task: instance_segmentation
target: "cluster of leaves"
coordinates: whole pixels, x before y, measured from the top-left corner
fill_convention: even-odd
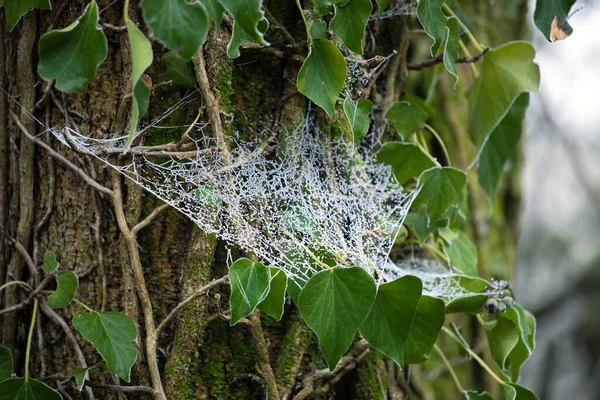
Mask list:
[[[53,252],[45,252],[42,270],[47,274],[53,276],[56,282],[56,289],[50,293],[47,299],[48,306],[54,309],[65,308],[74,301],[85,309],[76,313],[72,320],[73,327],[92,345],[101,357],[102,361],[90,367],[76,369],[69,372],[66,380],[75,379],[78,390],[82,390],[90,371],[97,368],[103,367],[116,374],[125,381],[129,383],[131,369],[137,358],[137,352],[133,342],[137,336],[137,330],[134,323],[126,315],[116,312],[96,312],[76,299],[76,293],[78,286],[78,276],[70,270],[59,271],[59,265]],[[42,382],[29,377],[28,365],[25,366],[25,377],[13,377],[13,361],[10,349],[0,345],[0,400],[59,400],[63,397],[57,392]],[[33,329],[37,304],[36,300],[31,328]],[[26,349],[29,353],[30,346]]]

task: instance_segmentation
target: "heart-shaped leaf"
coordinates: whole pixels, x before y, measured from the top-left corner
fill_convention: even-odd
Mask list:
[[[408,275],[379,286],[372,309],[359,328],[361,333],[371,346],[393,360],[401,366],[404,362],[404,348],[410,332],[421,296],[422,284],[419,278]]]
[[[47,299],[49,307],[56,309],[63,308],[70,304],[73,300],[78,286],[78,277],[73,271],[63,271],[56,276],[57,288]]]
[[[447,212],[461,204],[464,194],[466,186],[466,174],[462,171],[449,167],[435,167],[423,172],[419,178],[420,191],[413,204],[415,206],[425,206],[427,215],[431,225],[446,217]]]
[[[264,31],[261,31],[260,26],[261,22],[265,19],[264,13],[261,8],[262,0],[246,0],[242,1],[236,0],[218,0],[227,12],[232,15],[233,18],[239,29],[243,31],[245,37],[254,42],[264,45],[270,44],[264,39]]]
[[[288,281],[287,277],[284,271],[274,267],[269,267],[271,276],[268,295],[258,306],[259,309],[270,315],[278,321],[281,320],[284,309],[285,297]]]
[[[525,42],[512,42],[487,52],[484,57],[480,75],[469,90],[467,94],[469,102],[469,134],[474,143],[480,148],[484,145],[492,132],[506,115],[514,102],[521,93],[528,92],[534,92],[538,90],[540,75],[538,66],[533,63],[535,52],[532,46]]]
[[[123,151],[127,152],[134,138],[138,123],[140,118],[148,109],[150,93],[150,86],[141,78],[145,70],[152,64],[153,56],[152,48],[150,42],[131,20],[127,20],[127,28],[129,41],[131,50],[132,68],[132,105],[130,119],[129,135]]]
[[[229,279],[231,290],[230,300],[231,316],[231,325],[235,324],[242,318],[248,315],[257,307],[259,303],[265,299],[269,292],[269,282],[270,278],[268,269],[261,263],[255,263],[246,258],[241,258],[232,264],[229,270]]]
[[[239,46],[244,42],[248,42],[252,41],[252,37],[247,34],[245,30],[242,29],[240,24],[236,20],[233,26],[233,30],[231,39],[227,49],[228,56],[231,58],[236,58],[240,56]],[[259,21],[258,26],[259,31],[263,34],[266,32],[269,26],[268,21],[265,17]]]
[[[198,2],[190,2],[186,0],[143,0],[141,4],[144,14],[144,18],[146,22],[152,30],[153,37],[165,44],[171,50],[176,51],[181,54],[183,58],[190,59],[205,41],[210,25],[210,19],[202,3]]]
[[[37,8],[35,9],[51,10],[51,5],[50,0],[4,0],[6,22],[9,32],[13,30],[16,25],[19,21],[21,17],[28,13],[32,9]]]
[[[34,379],[22,378],[11,378],[0,382],[0,400],[62,400],[62,396],[57,392],[43,383]]]
[[[453,17],[447,19],[446,26],[446,33],[443,44],[444,51],[443,52],[443,62],[446,69],[455,79],[455,86],[458,81],[458,76],[455,65],[458,52],[460,30],[457,18]]]
[[[366,26],[372,11],[372,5],[371,0],[351,0],[340,6],[334,2],[335,15],[331,22],[330,26],[332,30],[342,41],[349,49],[358,54],[362,54],[362,40],[365,32]]]
[[[333,268],[321,272],[313,276],[304,287],[300,295],[299,308],[307,324],[317,335],[320,347],[330,370],[334,369],[343,355],[351,345],[356,331],[360,324],[369,313],[376,295],[376,285],[371,276],[361,268],[353,267],[351,268]]]
[[[477,248],[470,240],[466,233],[459,231],[453,231],[456,235],[451,238],[444,237],[443,250],[448,258],[448,263],[454,268],[468,276],[477,276],[477,267],[478,257]]]
[[[353,135],[355,145],[357,145],[363,137],[367,134],[370,123],[369,114],[374,104],[369,99],[359,99],[358,101],[354,101],[350,98],[346,98],[343,104],[343,109],[351,128]]]
[[[444,41],[446,34],[446,16],[442,13],[441,8],[445,0],[428,0],[426,1],[419,1],[417,8],[417,12],[418,18],[426,33],[429,36],[434,40],[430,48],[430,52],[432,56],[435,56],[438,50]]]
[[[13,368],[13,360],[11,351],[6,347],[0,345],[0,382],[6,379],[8,379],[12,376]]]
[[[48,251],[44,253],[44,262],[42,266],[42,269],[45,273],[50,274],[55,272],[58,268],[60,264],[57,261],[55,253],[51,251]]]
[[[310,45],[309,54],[302,66],[297,77],[297,82],[298,90],[316,104],[325,110],[330,117],[335,121],[335,106],[337,99],[343,88],[347,72],[347,67],[343,56],[336,46],[328,40],[324,39],[313,38]]]
[[[406,140],[415,132],[423,126],[428,116],[421,106],[405,101],[400,101],[394,103],[388,110],[385,115],[385,118],[393,122],[399,134]]]
[[[85,381],[89,379],[89,371],[106,364],[102,360],[101,362],[89,367],[75,369],[70,371],[67,377],[63,383],[68,382],[71,378],[75,379],[77,389],[81,392],[85,384]]]
[[[93,345],[106,362],[108,369],[116,374],[126,382],[130,382],[130,371],[137,358],[137,354],[136,349],[132,343],[136,339],[137,331],[135,325],[126,315],[116,312],[87,312],[83,311],[74,315],[72,323],[75,329],[81,333],[83,337]]]
[[[553,42],[558,40],[562,40],[572,34],[573,30],[567,20],[569,11],[576,0],[536,0],[536,3],[534,15],[534,22],[537,27],[548,40]]]
[[[492,132],[487,142],[483,146],[479,159],[479,163],[477,171],[479,182],[492,202],[494,199],[496,188],[502,174],[505,165],[507,161],[515,152],[522,132],[523,121],[529,101],[529,94],[525,93],[520,95],[511,107],[509,111],[499,124]]]
[[[398,183],[403,184],[412,179],[418,178],[422,172],[436,166],[435,162],[417,146],[412,144],[396,142],[388,142],[383,145],[377,155],[377,161],[391,166]]]
[[[501,315],[497,320],[488,322],[485,325],[490,351],[493,359],[500,368],[504,370],[508,369],[508,360],[509,354],[513,351],[519,340],[519,335],[513,323]]]
[[[94,77],[99,66],[106,58],[108,50],[106,36],[98,25],[99,13],[96,2],[90,2],[86,7],[83,15],[70,25],[63,29],[50,31],[42,36],[38,44],[39,61],[38,66],[38,72],[41,77],[47,80],[55,79],[55,87],[64,92],[72,92],[80,89],[89,84]]]
[[[418,364],[427,360],[437,339],[437,337],[443,325],[445,317],[445,309],[444,302],[440,299],[434,297],[422,295],[417,306],[416,313],[409,332],[404,351],[404,362],[408,364]]]

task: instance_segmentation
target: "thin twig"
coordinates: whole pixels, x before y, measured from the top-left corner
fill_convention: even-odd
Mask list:
[[[434,58],[431,58],[420,63],[414,64],[408,64],[407,67],[410,70],[421,70],[425,68],[431,67],[435,65],[443,62],[443,54],[442,54]],[[456,59],[456,64],[468,64],[477,62],[480,59],[491,49],[485,48],[483,51],[471,57],[461,57]]]
[[[165,210],[171,206],[167,203],[157,207],[145,218],[131,229],[131,234],[136,235],[142,229],[147,226],[157,217]]]
[[[154,395],[157,393],[153,388],[146,386],[141,385],[137,386],[130,386],[114,385],[98,383],[90,382],[86,382],[86,386],[87,386],[109,390],[115,392],[130,393],[135,392],[139,392],[148,393]]]
[[[202,287],[196,291],[176,306],[164,319],[158,326],[155,331],[157,337],[169,322],[187,305],[194,300],[207,292],[207,291],[216,286],[228,282],[228,276],[226,275],[219,279],[213,281]]]
[[[268,348],[262,328],[260,320],[260,312],[257,308],[251,315],[250,320],[250,328],[258,353],[259,364],[263,377],[267,383],[269,400],[279,400],[280,398],[278,387],[273,370],[270,364],[270,360]]]
[[[18,116],[11,110],[9,110],[11,117],[23,133],[27,138],[47,151],[55,158],[67,166],[76,173],[87,183],[99,191],[112,196],[113,195],[113,191],[94,180],[80,168],[54,150],[47,144],[31,135],[23,125]]]

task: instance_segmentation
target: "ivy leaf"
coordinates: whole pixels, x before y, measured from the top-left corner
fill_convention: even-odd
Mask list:
[[[49,296],[47,300],[50,307],[54,309],[64,308],[71,303],[75,296],[75,293],[78,287],[78,277],[73,271],[61,271],[56,277],[57,287],[54,293]]]
[[[312,39],[308,56],[305,60],[297,76],[297,84],[298,90],[316,104],[325,110],[331,119],[335,120],[335,107],[336,101],[343,88],[347,72],[347,67],[343,56],[334,43],[324,39]]]
[[[152,30],[153,36],[164,44],[171,50],[176,51],[181,54],[183,58],[190,59],[205,41],[210,25],[210,20],[208,15],[202,4],[197,2],[193,3],[186,0],[143,0],[141,4],[145,20]]]
[[[424,171],[419,178],[419,183],[421,189],[414,202],[414,206],[425,206],[427,215],[429,219],[429,223],[433,224],[444,218],[448,211],[457,207],[462,201],[466,185],[466,174],[462,171],[449,167],[436,167]]]
[[[373,106],[372,102],[367,99],[360,99],[356,102],[349,98],[346,98],[343,104],[343,109],[352,130],[355,145],[358,145],[359,141],[367,134],[370,125],[369,114]]]
[[[287,277],[284,271],[278,268],[273,267],[269,267],[271,277],[269,285],[269,291],[266,297],[258,306],[259,309],[270,315],[278,321],[281,319],[284,309],[285,297],[288,281]]]
[[[411,103],[407,101],[402,101],[398,102],[395,102],[388,110],[385,115],[385,119],[390,120],[393,122],[399,134],[406,140],[415,132],[423,126],[427,118],[426,112],[419,105]]]
[[[493,400],[493,399],[489,393],[485,392],[480,393],[473,391],[466,391],[464,392],[465,398],[467,400]]]
[[[512,42],[487,52],[484,57],[480,75],[467,93],[469,104],[469,133],[474,143],[480,148],[488,141],[489,136],[506,115],[512,105],[519,95],[524,92],[534,92],[538,90],[540,75],[538,66],[533,63],[535,52],[532,46],[525,42]]]
[[[434,39],[430,49],[431,56],[435,56],[446,37],[446,17],[441,10],[444,0],[427,0],[425,1],[419,1],[417,8],[417,16],[427,35]]]
[[[9,32],[11,32],[22,17],[32,9],[52,10],[50,0],[4,0],[4,4],[7,27]]]
[[[378,17],[380,17],[387,8],[389,3],[389,0],[376,0],[378,7]]]
[[[196,81],[192,62],[190,61],[182,59],[176,52],[171,51],[164,54],[161,58],[161,64],[164,70],[159,76],[159,80],[163,82],[170,81],[170,85],[168,86],[168,90],[177,91],[183,89],[191,89],[196,87]]]
[[[107,44],[107,39],[102,29],[98,25],[99,18],[98,7],[95,2],[91,2],[86,7],[83,15],[70,25],[63,29],[50,31],[42,36],[38,44],[39,61],[38,66],[38,73],[45,80],[55,79],[55,87],[64,92],[72,92],[80,89],[89,84],[94,77],[99,66],[106,58],[108,49]]]
[[[11,378],[13,370],[13,360],[11,352],[7,347],[0,345],[0,382],[5,380]]]
[[[48,251],[44,253],[44,262],[42,266],[42,269],[45,273],[50,274],[55,272],[58,268],[60,264],[57,262],[56,258],[55,253],[51,251]]]
[[[421,296],[422,284],[420,278],[408,275],[379,286],[371,311],[360,326],[360,332],[373,348],[386,355],[400,365],[404,364],[404,347],[409,335]]]
[[[494,200],[496,188],[501,176],[507,160],[514,154],[521,136],[524,116],[529,103],[529,93],[524,93],[517,98],[506,115],[491,133],[489,139],[483,146],[479,159],[479,163],[477,171],[479,182],[492,201]]]
[[[231,290],[230,300],[231,314],[231,325],[235,324],[242,318],[250,314],[268,294],[269,290],[269,270],[261,263],[255,263],[246,258],[241,258],[232,264],[229,270],[229,279]]]
[[[333,268],[337,263],[336,259],[334,255],[322,249],[316,248],[308,248],[312,255],[300,251],[296,249],[286,252],[283,257],[283,263],[294,266],[298,269],[298,265],[308,264],[311,267],[301,272],[309,279],[317,273],[324,269],[323,264]],[[287,293],[297,306],[300,298],[301,291],[305,285],[302,281],[290,279],[288,281]],[[311,256],[315,256],[322,264],[315,261]]]
[[[200,185],[195,192],[195,197],[197,202],[210,206],[220,206],[224,203],[222,199],[215,189],[210,186],[204,185]]]
[[[317,15],[319,16],[323,16],[329,14],[333,5],[333,1],[331,0],[314,0],[314,9]]]
[[[415,235],[421,244],[423,244],[431,232],[435,231],[435,225],[429,226],[427,216],[420,213],[410,213],[405,217],[404,224],[408,226]]]
[[[140,118],[148,109],[150,93],[150,87],[146,84],[142,78],[144,71],[152,64],[153,58],[152,46],[146,37],[136,26],[131,20],[127,20],[128,37],[130,42],[132,63],[132,106],[130,118],[129,136],[124,148],[124,153],[127,152],[134,138],[135,133]]]
[[[136,338],[137,333],[135,325],[126,315],[116,312],[88,312],[82,311],[74,315],[72,323],[76,330],[80,332],[85,339],[91,343],[106,362],[108,369],[116,374],[125,381],[129,383],[131,369],[137,358],[137,354],[136,349],[132,343]]]
[[[48,386],[38,380],[26,378],[11,378],[0,382],[0,400],[62,400],[62,396],[57,392]]]
[[[477,269],[478,255],[476,246],[472,243],[467,235],[461,231],[453,231],[456,235],[451,238],[444,237],[443,248],[444,253],[448,257],[448,261],[451,266],[468,276],[477,276]]]
[[[446,33],[443,45],[444,49],[443,54],[443,62],[446,69],[455,79],[455,88],[458,81],[458,75],[456,69],[456,59],[458,51],[460,36],[460,30],[457,18],[453,17],[447,19],[446,28]]]
[[[426,296],[422,296],[419,301],[406,344],[404,354],[404,362],[408,364],[418,364],[427,360],[432,350],[445,319],[445,306],[442,300],[434,297]]]
[[[268,45],[263,35],[264,33],[260,28],[261,21],[265,20],[264,12],[261,9],[261,4],[262,0],[246,0],[242,1],[236,0],[218,0],[227,12],[232,15],[236,25],[243,31],[245,37],[254,42],[264,45]]]
[[[245,30],[241,29],[241,25],[236,21],[234,21],[233,28],[232,36],[229,44],[227,50],[228,56],[231,58],[236,58],[240,56],[239,48],[242,43],[252,41],[252,37],[247,34]],[[259,21],[258,26],[259,31],[264,34],[268,28],[269,24],[267,19],[263,17],[263,19]]]
[[[418,178],[422,172],[436,166],[435,162],[417,146],[409,143],[389,142],[383,145],[377,155],[377,161],[391,166],[398,183],[403,184],[412,179]]]
[[[101,362],[89,367],[75,369],[70,371],[67,377],[63,383],[68,382],[71,378],[75,379],[77,389],[81,392],[85,384],[85,381],[89,379],[89,371],[90,371],[104,364],[103,360]]]
[[[449,280],[445,285],[453,291],[455,287],[462,292],[460,296],[453,295],[451,298],[444,298],[446,305],[446,313],[456,313],[461,312],[473,314],[479,312],[483,308],[485,303],[488,298],[488,294],[484,292],[488,286],[488,282],[480,278],[454,274],[450,274],[440,279]]]
[[[514,325],[519,335],[519,340],[508,356],[508,367],[512,381],[517,381],[519,377],[521,367],[531,355],[535,347],[535,319],[532,314],[525,310],[520,305],[515,303],[501,316],[511,321]]]
[[[334,268],[320,272],[312,277],[302,290],[299,301],[299,308],[307,324],[318,336],[320,348],[325,358],[330,370],[334,370],[339,361],[352,343],[356,331],[360,324],[369,313],[376,294],[376,285],[371,276],[358,266],[350,268]]]
[[[368,21],[372,11],[372,5],[371,0],[351,0],[342,6],[334,3],[335,15],[330,24],[332,30],[342,41],[349,49],[358,54],[362,54],[362,41]]]
[[[548,40],[553,42],[558,40],[562,40],[572,34],[573,30],[569,23],[567,21],[568,13],[575,1],[576,0],[537,0],[536,3],[534,15],[534,22],[537,27]]]
[[[489,346],[492,357],[499,367],[504,370],[508,369],[508,360],[509,354],[513,351],[519,340],[519,335],[513,323],[509,320],[500,315],[498,319],[490,322],[486,322],[485,327]]]
[[[508,383],[503,386],[506,400],[538,400],[537,396],[532,392],[528,389],[515,383]]]

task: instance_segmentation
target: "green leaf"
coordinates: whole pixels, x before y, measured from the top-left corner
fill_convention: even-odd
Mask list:
[[[385,119],[391,120],[394,124],[399,134],[406,140],[415,132],[421,128],[427,119],[427,115],[424,109],[417,104],[414,104],[407,101],[400,101],[394,103],[388,110],[385,115]]]
[[[232,36],[229,44],[227,50],[229,58],[236,58],[240,56],[239,48],[242,43],[252,41],[252,37],[251,37],[245,33],[247,32],[240,28],[240,24],[234,21]],[[260,32],[264,34],[268,28],[269,24],[267,19],[263,18],[259,23],[258,28]]]
[[[496,188],[502,174],[506,162],[515,152],[521,135],[524,116],[529,103],[529,94],[525,93],[520,95],[511,107],[507,114],[491,133],[489,138],[483,147],[479,159],[479,163],[477,171],[479,182],[492,201],[494,200]]]
[[[431,56],[435,56],[443,42],[446,36],[446,21],[447,17],[442,13],[441,8],[445,0],[425,0],[423,1],[419,1],[417,8],[417,13],[419,20],[427,35],[434,39],[430,49]]]
[[[464,392],[465,398],[467,400],[493,400],[492,396],[486,392],[479,393],[474,391],[466,391]]]
[[[32,9],[36,9],[51,10],[50,0],[4,0],[5,15],[8,31],[11,32],[22,17]]]
[[[568,13],[575,1],[576,0],[536,0],[536,3],[534,15],[534,21],[536,26],[549,41],[561,40],[572,34],[573,30],[569,23],[567,21]]]
[[[223,200],[215,190],[215,189],[210,186],[205,185],[201,185],[196,189],[195,194],[196,200],[201,203],[211,206],[220,206],[223,204]]]
[[[389,3],[389,0],[376,0],[378,7],[378,17],[380,17],[387,8]]]
[[[98,24],[99,18],[98,7],[95,2],[91,2],[86,7],[83,15],[70,25],[63,29],[50,31],[42,36],[38,44],[39,61],[38,66],[38,73],[45,81],[54,79],[56,88],[64,92],[72,92],[83,88],[92,81],[99,66],[106,58],[108,50],[106,36]]]
[[[335,15],[330,24],[332,30],[342,41],[349,49],[358,54],[362,54],[362,41],[368,21],[372,11],[372,5],[371,0],[351,0],[343,5],[334,4]]]
[[[445,240],[443,244],[443,250],[447,257],[450,265],[468,276],[477,276],[477,266],[478,258],[477,247],[473,244],[465,233],[461,231],[455,231],[456,237],[449,240]]]
[[[348,97],[344,100],[343,106],[344,112],[347,118],[353,133],[354,141],[355,145],[357,145],[363,137],[367,134],[370,123],[369,114],[373,106],[372,102],[367,99],[360,99],[356,102]]]
[[[55,272],[58,268],[60,264],[57,262],[56,258],[55,253],[51,251],[48,251],[44,253],[44,262],[42,266],[42,269],[45,273],[50,274]]]
[[[519,335],[513,323],[501,315],[497,320],[485,323],[485,327],[489,346],[492,357],[499,367],[504,370],[508,369],[508,359],[509,355],[517,344],[519,340]]]
[[[129,383],[131,369],[137,358],[137,354],[136,349],[132,343],[136,338],[137,333],[135,325],[126,315],[116,312],[89,312],[82,311],[74,315],[72,323],[76,330],[80,332],[84,338],[93,345],[106,362],[108,369],[116,374],[125,381]]]
[[[232,264],[229,270],[229,279],[231,290],[230,300],[231,314],[231,325],[235,324],[242,318],[250,314],[269,293],[269,270],[261,263],[255,263],[246,258],[241,258]]]
[[[90,371],[100,366],[105,364],[102,360],[101,362],[89,367],[75,369],[70,371],[67,377],[63,383],[68,382],[71,378],[75,379],[77,389],[81,392],[85,384],[85,381],[89,379],[89,371]]]
[[[186,0],[143,0],[141,4],[143,11],[145,20],[152,30],[152,35],[170,49],[179,53],[186,59],[190,59],[205,41],[210,25],[210,20],[208,15],[202,4],[197,2],[193,3]]]
[[[264,45],[270,44],[264,39],[264,33],[260,28],[261,21],[265,20],[264,12],[261,9],[261,4],[262,0],[246,0],[242,1],[236,0],[218,0],[227,12],[231,14],[238,28],[242,30],[245,37],[254,42]]]
[[[268,295],[258,306],[259,309],[270,315],[278,321],[281,320],[284,309],[285,297],[288,281],[287,277],[284,271],[278,268],[273,267],[269,267],[270,275],[271,275]]]
[[[162,56],[160,61],[164,71],[159,74],[159,81],[164,82],[171,81],[166,90],[173,91],[178,91],[182,89],[191,89],[196,87],[196,80],[192,62],[181,58],[176,52],[171,51],[166,53]]]
[[[350,268],[334,268],[320,272],[312,277],[302,290],[299,301],[299,308],[307,324],[318,336],[320,348],[325,358],[330,370],[334,369],[343,355],[351,345],[356,331],[360,324],[369,313],[376,295],[376,285],[371,276],[358,266]]]
[[[54,309],[64,308],[72,302],[75,296],[75,293],[78,287],[78,277],[73,271],[62,271],[56,276],[57,288],[48,298],[48,305]]]
[[[13,368],[13,360],[11,352],[7,347],[0,345],[0,382],[6,379],[8,379],[12,376]]]
[[[419,178],[420,191],[413,204],[416,207],[425,206],[430,225],[435,223],[444,218],[451,209],[459,207],[463,198],[466,186],[466,174],[462,171],[449,167],[435,167],[423,172]]]
[[[436,166],[435,162],[417,146],[412,144],[396,142],[389,142],[384,144],[377,154],[377,161],[391,166],[398,183],[403,184],[412,179],[416,179],[420,176],[422,172]]]
[[[0,382],[0,400],[62,400],[62,396],[57,392],[43,383],[34,379],[22,378],[11,378]]]
[[[208,15],[215,25],[215,34],[217,31],[221,24],[223,16],[224,10],[223,6],[219,2],[219,0],[202,0],[201,4],[203,5]]]
[[[308,252],[302,252],[296,249],[284,253],[283,258],[284,263],[291,267],[296,268],[300,265],[307,263],[309,264],[310,268],[302,271],[304,276],[309,279],[317,273],[324,269],[322,263],[330,267],[335,267],[337,263],[335,256],[325,250],[318,248],[310,248],[308,249],[312,254],[309,255]],[[297,306],[300,298],[301,290],[306,284],[299,280],[288,279],[287,293]],[[313,258],[313,256],[318,259],[320,263],[316,262]]]
[[[333,0],[314,0],[314,9],[317,15],[319,16],[323,16],[329,14],[333,5]]]
[[[445,319],[445,306],[443,300],[433,297],[423,295],[419,301],[416,312],[405,347],[404,358],[404,362],[408,364],[418,364],[427,360],[432,350]]]
[[[393,360],[401,366],[404,362],[404,347],[409,335],[421,296],[422,284],[420,278],[408,275],[379,286],[371,311],[359,327],[361,333],[371,346]]]
[[[528,389],[515,383],[508,383],[503,386],[506,400],[538,400],[537,396],[532,392]]]
[[[140,118],[148,109],[150,93],[150,87],[146,84],[142,78],[145,70],[152,64],[153,58],[153,54],[151,45],[149,41],[143,33],[136,26],[131,20],[127,20],[127,24],[128,36],[131,48],[132,70],[132,105],[130,119],[129,135],[123,152],[127,152],[134,138],[135,133]]]
[[[460,31],[458,19],[453,17],[447,19],[446,28],[446,33],[443,45],[444,49],[443,54],[443,61],[446,69],[455,79],[455,87],[458,80],[458,76],[455,63],[458,51],[460,36]]]
[[[508,356],[508,367],[512,381],[517,381],[519,377],[521,367],[531,355],[535,347],[535,319],[532,314],[525,310],[520,305],[515,303],[510,307],[507,310],[501,317],[510,320],[514,325],[519,335],[518,342]]]
[[[512,42],[487,52],[484,57],[479,76],[467,93],[469,104],[469,133],[474,143],[481,148],[488,139],[491,133],[505,116],[516,99],[522,92],[533,92],[538,90],[540,75],[538,66],[533,63],[535,52],[532,46],[525,42]]]
[[[331,42],[325,39],[312,39],[310,47],[309,54],[302,66],[297,77],[297,82],[298,90],[316,104],[325,110],[331,119],[335,120],[335,106],[337,99],[343,88],[347,72],[347,67],[343,56],[336,46]]]
[[[436,225],[428,226],[428,217],[420,213],[410,213],[405,217],[404,224],[407,225],[414,234],[421,244],[423,244],[431,232],[435,230]]]

